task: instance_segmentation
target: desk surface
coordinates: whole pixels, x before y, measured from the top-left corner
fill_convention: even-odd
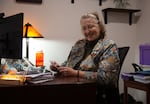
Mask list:
[[[94,81],[83,79],[78,79],[75,77],[57,77],[52,81],[50,81],[45,83],[33,85],[14,86],[3,87],[5,86],[0,87],[0,97],[3,98],[5,97],[13,100],[17,104],[18,99],[23,100],[24,103],[29,103],[29,101],[33,103],[46,102],[44,103],[51,102],[54,104],[61,104],[59,103],[66,104],[96,104],[96,82]],[[8,102],[10,101],[12,100],[8,100]],[[73,102],[70,102],[71,101]]]
[[[55,76],[57,77],[53,78],[55,79],[49,82],[43,83],[45,85],[53,85],[56,84],[54,85],[60,84],[58,85],[63,84],[85,84],[92,83],[96,83],[96,81],[92,80],[88,80],[83,78],[71,77]]]
[[[22,84],[20,84],[16,85],[18,84],[13,84],[13,81],[7,81],[6,80],[4,84],[0,84],[0,87],[13,87],[16,86],[14,87],[20,86],[18,87],[23,86],[28,86],[33,85],[33,86],[48,85],[62,85],[77,84],[93,84],[91,83],[96,84],[96,81],[94,80],[88,80],[83,78],[71,77],[56,76],[55,75],[54,80],[47,81],[47,82],[36,84],[24,84],[26,85]],[[9,83],[7,85],[6,81],[7,82]]]

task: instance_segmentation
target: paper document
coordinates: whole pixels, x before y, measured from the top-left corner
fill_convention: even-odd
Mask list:
[[[43,73],[35,74],[25,75],[26,79],[27,77],[27,82],[36,84],[37,83],[41,83],[54,80],[54,75],[52,73],[48,72],[47,73]]]

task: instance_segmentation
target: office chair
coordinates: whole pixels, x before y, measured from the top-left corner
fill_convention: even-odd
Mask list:
[[[102,104],[100,103],[105,104],[120,104],[120,100],[119,85],[119,81],[121,69],[126,56],[128,52],[130,47],[119,47],[118,49],[119,53],[120,63],[120,69],[118,73],[117,86],[116,88],[107,86],[104,86],[104,90],[102,87],[102,89],[100,88],[101,86],[98,88],[99,94],[97,94],[97,104]],[[100,98],[102,98],[103,99],[104,96],[104,101],[101,100],[99,101]],[[102,97],[101,96],[102,93],[102,96]]]
[[[120,78],[120,72],[121,72],[122,66],[123,64],[130,47],[129,46],[126,46],[126,47],[119,47],[118,50],[119,51],[119,58],[120,58],[120,69],[118,73],[118,76],[117,77],[119,77],[117,78],[118,81],[117,81],[116,97],[117,99],[116,100],[119,99],[119,102],[120,102],[120,93],[119,93],[119,78]],[[118,97],[118,98],[117,97]],[[120,104],[120,103],[119,104]]]
[[[132,63],[133,69],[134,67],[135,72],[139,71],[143,71],[142,67],[135,63]]]
[[[122,67],[123,64],[126,56],[128,52],[130,47],[126,46],[128,47],[120,47],[118,48],[119,52],[120,64],[120,70],[119,71],[117,84],[118,86],[117,86],[119,90],[119,81],[120,74]]]

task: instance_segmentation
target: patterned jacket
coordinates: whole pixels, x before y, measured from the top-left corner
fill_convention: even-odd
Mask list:
[[[117,46],[114,41],[107,39],[105,40],[99,40],[94,47],[91,53],[81,62],[80,67],[78,70],[84,70],[86,73],[86,78],[88,79],[92,79],[97,80],[98,83],[103,85],[112,84],[116,86],[117,82],[117,77],[118,71],[120,66],[119,65],[120,60],[118,54],[118,50]],[[67,61],[66,61],[61,65],[71,67],[73,68],[82,58],[84,54],[85,49],[84,47],[86,42],[83,38],[82,40],[77,41],[73,47],[72,48],[68,57]],[[95,77],[94,73],[97,72],[97,76]]]

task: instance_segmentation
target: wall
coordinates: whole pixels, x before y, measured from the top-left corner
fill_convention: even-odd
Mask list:
[[[29,60],[35,63],[35,52],[38,50],[43,50],[45,54],[44,60],[46,68],[49,68],[49,61],[51,60],[55,60],[61,63],[66,59],[69,52],[72,46],[75,42],[77,40],[83,37],[80,30],[80,26],[79,22],[81,15],[85,14],[89,12],[96,11],[101,15],[103,22],[103,18],[101,10],[104,8],[110,7],[114,7],[116,5],[114,5],[112,0],[104,0],[104,1],[100,7],[99,4],[99,0],[75,0],[75,4],[71,4],[71,0],[43,0],[43,2],[41,5],[33,4],[20,3],[16,3],[15,0],[0,0],[0,12],[5,12],[6,17],[7,16],[15,14],[19,12],[23,12],[24,14],[24,24],[28,22],[32,24],[45,38],[41,39],[30,39],[29,56]],[[117,43],[119,47],[124,46],[130,46],[130,49],[122,68],[122,72],[134,71],[131,65],[131,64],[135,59],[135,55],[134,57],[136,46],[137,38],[140,34],[136,34],[144,31],[144,25],[142,30],[138,29],[138,33],[137,30],[137,26],[138,25],[134,24],[130,26],[128,23],[111,22],[106,25],[106,26],[108,37],[112,39]],[[137,0],[130,0],[130,4],[132,4],[127,8],[136,8]],[[121,78],[120,80],[120,93],[124,92],[123,91],[123,84]],[[118,19],[118,20],[122,18],[118,15],[114,17]],[[23,56],[25,56],[25,48],[23,48]],[[143,23],[140,19],[139,24],[139,25]],[[25,47],[25,39],[24,42],[23,47]]]
[[[138,8],[139,8],[143,11],[142,12],[140,20],[137,25],[137,43],[136,41],[137,45],[136,43],[137,47],[136,45],[137,49],[140,44],[146,44],[144,43],[150,44],[150,38],[149,40],[150,37],[149,32],[150,34],[150,29],[148,29],[149,26],[150,28],[150,20],[149,22],[150,14],[149,10],[150,8],[148,4],[150,3],[150,1],[148,0],[143,0],[143,1],[142,5],[140,0],[138,0],[138,6],[137,4]],[[136,57],[138,58],[138,53]],[[147,28],[145,28],[146,26]]]
[[[135,62],[139,64],[139,50],[138,52],[139,48],[139,45],[144,44],[150,44],[150,34],[149,36],[150,32],[150,29],[147,27],[150,27],[150,23],[149,19],[150,17],[150,13],[149,9],[150,11],[150,5],[149,7],[150,1],[148,0],[142,0],[142,2],[141,4],[141,0],[137,0],[137,7],[142,10],[139,20],[139,22],[137,24],[136,37],[135,37],[137,41],[136,40],[135,53]],[[136,90],[136,93],[133,94],[136,95],[136,99],[141,100],[145,103],[143,104],[146,104],[146,99],[145,95],[146,93],[142,91]]]

